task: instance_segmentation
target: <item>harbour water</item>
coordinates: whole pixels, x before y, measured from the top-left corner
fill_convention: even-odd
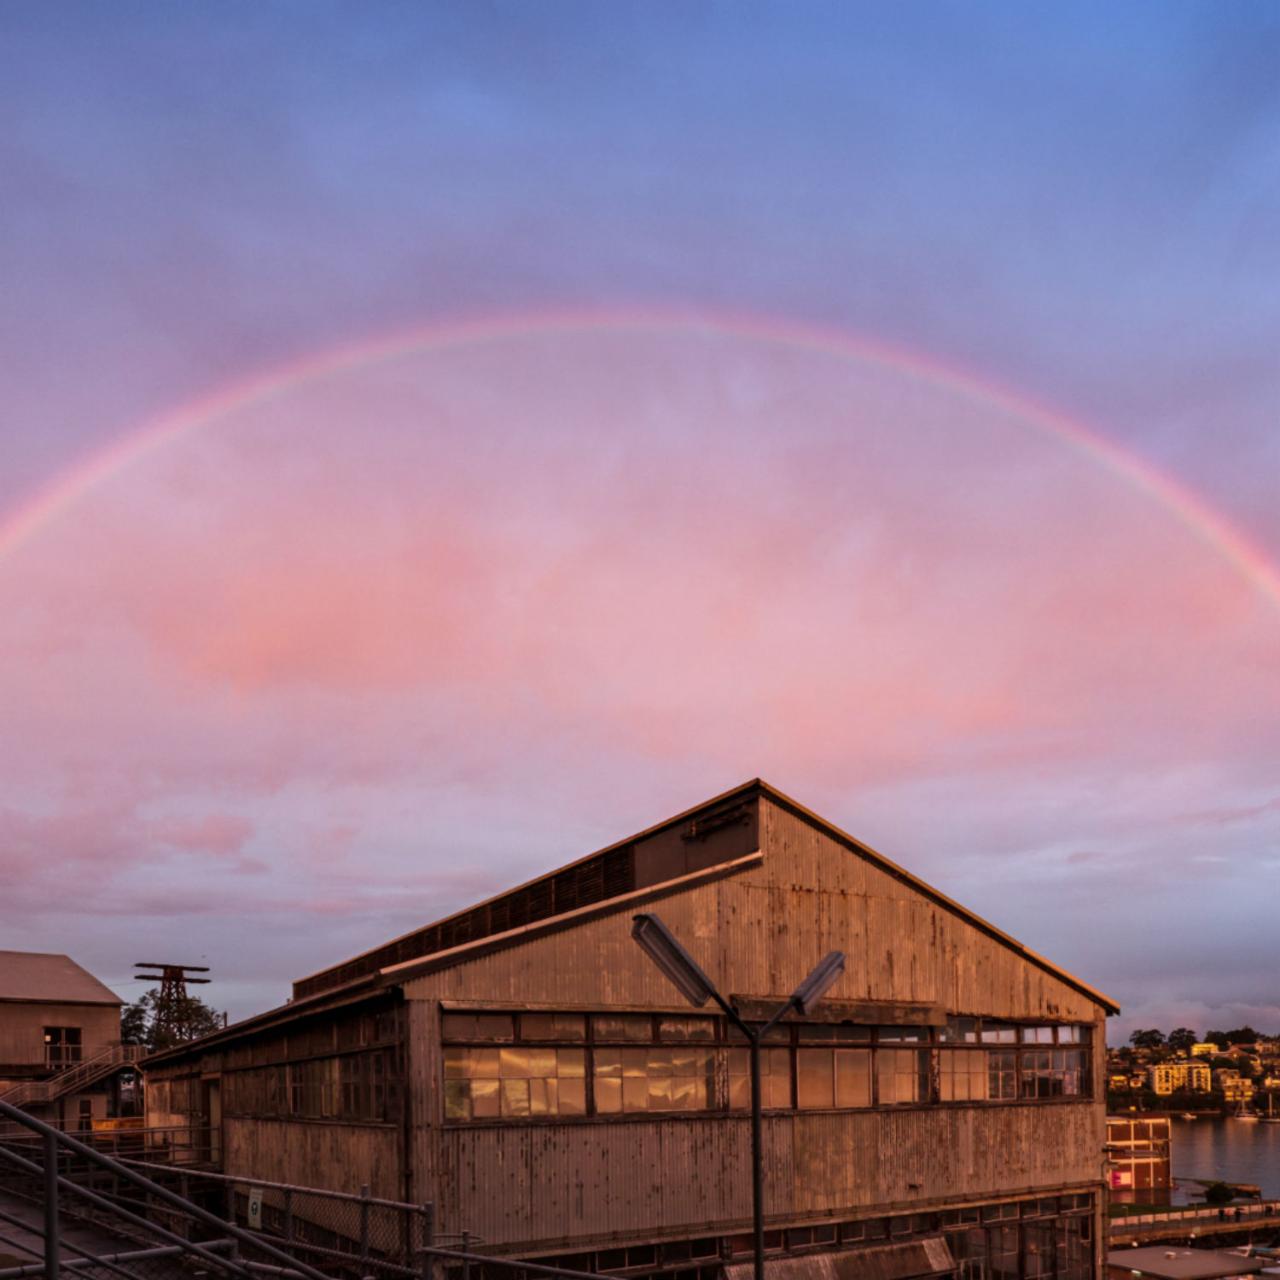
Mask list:
[[[1175,1117],[1172,1123],[1172,1164],[1175,1181],[1193,1178],[1248,1183],[1260,1186],[1264,1197],[1280,1199],[1280,1125],[1229,1119],[1203,1117],[1188,1121]],[[1199,1188],[1193,1183],[1184,1183],[1174,1197],[1179,1202],[1196,1201]]]

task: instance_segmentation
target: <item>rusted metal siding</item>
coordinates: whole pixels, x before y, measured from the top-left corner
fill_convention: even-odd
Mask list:
[[[340,1123],[250,1119],[226,1117],[223,1122],[224,1173],[234,1175],[357,1194],[366,1184],[374,1197],[400,1200],[401,1143],[399,1130],[393,1126],[348,1125]]]
[[[440,1134],[439,1156],[449,1175],[439,1179],[436,1196],[442,1228],[478,1232],[489,1244],[555,1247],[563,1241],[592,1242],[748,1228],[750,1216],[749,1118],[701,1116],[593,1124],[548,1124],[484,1128],[449,1127]],[[778,1115],[765,1118],[767,1210],[772,1222],[857,1214],[861,1209],[907,1210],[959,1199],[978,1199],[1098,1184],[1102,1154],[1090,1141],[1089,1104],[1044,1106],[1022,1106]]]

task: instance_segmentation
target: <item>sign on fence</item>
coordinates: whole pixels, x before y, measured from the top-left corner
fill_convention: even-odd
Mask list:
[[[248,1227],[253,1230],[262,1230],[262,1188],[250,1187],[248,1193]]]

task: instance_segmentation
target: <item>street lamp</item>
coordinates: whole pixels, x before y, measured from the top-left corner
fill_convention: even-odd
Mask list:
[[[660,970],[693,1006],[701,1007],[712,999],[744,1036],[749,1044],[751,1090],[751,1144],[753,1189],[754,1280],[764,1280],[763,1177],[761,1129],[761,1089],[760,1050],[763,1039],[792,1008],[806,1015],[844,972],[845,956],[841,951],[829,952],[807,976],[767,1022],[758,1028],[746,1023],[718,991],[704,972],[660,919],[650,912],[633,916],[632,936]]]

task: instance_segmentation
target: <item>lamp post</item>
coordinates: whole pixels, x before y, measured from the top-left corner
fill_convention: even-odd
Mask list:
[[[806,977],[791,995],[763,1025],[756,1027],[744,1021],[660,919],[650,912],[633,916],[632,936],[663,973],[693,1006],[701,1007],[712,999],[745,1037],[749,1045],[751,1090],[751,1131],[754,1280],[764,1280],[763,1175],[762,1144],[760,1047],[765,1037],[792,1008],[806,1015],[844,972],[845,954],[839,951],[829,952]]]

